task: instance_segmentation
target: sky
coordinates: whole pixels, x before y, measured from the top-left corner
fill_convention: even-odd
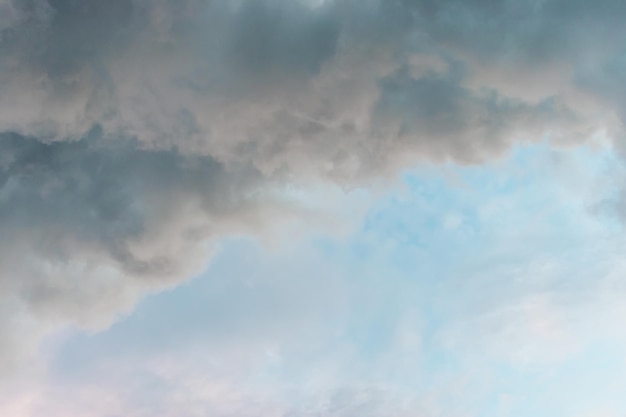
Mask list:
[[[0,416],[19,417],[618,417],[626,414],[626,335],[626,272],[624,224],[626,220],[626,2],[613,0],[0,0]]]

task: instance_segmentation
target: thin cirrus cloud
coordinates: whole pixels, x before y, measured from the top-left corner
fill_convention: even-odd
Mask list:
[[[626,107],[623,97],[624,37],[621,20],[626,8],[620,1],[527,1],[338,0],[319,3],[279,0],[154,0],[1,0],[0,5],[0,175],[0,292],[4,305],[18,313],[2,322],[3,367],[9,368],[24,339],[13,330],[23,320],[44,331],[61,323],[103,327],[146,291],[174,284],[199,272],[210,255],[212,239],[243,231],[248,232],[309,212],[284,196],[284,188],[322,181],[354,188],[390,177],[417,162],[479,164],[500,157],[517,144],[547,140],[556,145],[579,144],[604,131],[619,147]]]

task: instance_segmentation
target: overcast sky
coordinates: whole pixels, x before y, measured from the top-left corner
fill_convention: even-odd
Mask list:
[[[624,223],[626,219],[626,1],[611,0],[0,0],[0,416],[21,417],[617,417],[626,414],[626,335],[626,272]]]

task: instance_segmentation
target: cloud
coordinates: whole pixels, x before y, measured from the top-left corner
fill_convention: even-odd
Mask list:
[[[621,17],[625,10],[619,1],[602,0],[594,3],[558,0],[532,2],[400,0],[387,1],[171,0],[4,0],[0,2],[0,180],[0,297],[7,303],[17,302],[28,316],[47,321],[103,325],[117,312],[126,310],[143,291],[175,283],[196,273],[208,259],[211,239],[282,219],[287,211],[273,189],[314,179],[355,187],[392,175],[418,161],[478,163],[501,156],[516,143],[544,140],[579,142],[602,130],[620,133],[624,110],[618,90],[623,64]]]
[[[0,134],[0,228],[2,232],[0,239],[0,306],[7,312],[3,314],[3,358],[10,360],[19,349],[21,338],[28,336],[24,343],[32,344],[31,336],[43,334],[53,324],[70,322],[84,326],[104,326],[118,313],[126,311],[143,291],[162,288],[200,271],[210,257],[211,243],[216,236],[243,231],[260,230],[264,217],[288,218],[290,203],[280,204],[282,214],[275,208],[278,198],[266,192],[262,197],[258,192],[261,182],[267,191],[271,183],[254,171],[231,171],[210,157],[182,154],[174,150],[141,149],[135,141],[118,138],[106,140],[99,129],[95,129],[79,141],[43,142],[35,138],[12,134]]]
[[[126,133],[153,147],[174,143],[179,147],[209,154],[225,162],[239,161],[270,169],[297,171],[301,163],[318,173],[367,175],[383,168],[394,168],[398,156],[408,151],[427,157],[481,161],[495,153],[500,154],[515,137],[524,134],[535,141],[548,129],[571,129],[576,111],[558,100],[559,90],[547,90],[539,101],[527,103],[489,89],[489,81],[474,91],[463,84],[472,74],[471,57],[483,57],[479,46],[503,40],[488,23],[472,36],[453,36],[447,32],[498,16],[503,23],[513,23],[509,6],[487,8],[481,2],[432,4],[428,7],[416,2],[367,2],[362,8],[349,1],[326,2],[317,8],[302,2],[274,0],[233,2],[221,1],[146,2],[122,0],[106,3],[59,0],[21,8],[20,21],[8,29],[2,47],[7,65],[3,72],[6,95],[13,97],[0,105],[8,110],[0,126],[26,134],[80,137],[97,122],[110,134]],[[528,49],[526,34],[507,30],[507,36],[518,36],[511,50]],[[402,126],[388,130],[379,126],[400,118],[410,118],[413,129]],[[496,67],[504,45],[496,45],[485,58]],[[550,20],[537,12],[534,21],[539,26]],[[442,129],[460,139],[441,141]],[[390,26],[398,27],[398,33],[383,36]],[[428,68],[428,63],[438,61],[440,67]],[[436,18],[424,25],[429,12]],[[373,28],[367,34],[363,26]]]

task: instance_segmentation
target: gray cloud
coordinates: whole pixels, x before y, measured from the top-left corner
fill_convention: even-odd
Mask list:
[[[141,149],[136,141],[118,138],[104,138],[101,130],[96,128],[80,140],[48,142],[15,134],[0,134],[0,247],[0,305],[14,312],[0,321],[3,337],[0,346],[0,357],[11,361],[25,335],[29,344],[34,335],[41,335],[51,326],[68,320],[84,326],[101,326],[110,321],[113,313],[126,310],[143,291],[163,287],[198,272],[210,255],[210,240],[217,236],[242,230],[254,230],[264,217],[281,216],[275,209],[271,215],[270,197],[258,195],[261,182],[267,189],[270,182],[253,170],[230,170],[210,157],[182,154],[174,149],[167,150]],[[12,367],[0,360],[0,368]]]
[[[185,156],[174,150],[141,150],[135,143],[117,139],[104,142],[96,128],[80,141],[43,143],[31,138],[14,135],[4,135],[0,140],[2,152],[2,206],[0,210],[0,222],[6,236],[18,241],[24,230],[33,230],[47,239],[36,239],[42,243],[41,248],[62,259],[71,257],[71,252],[64,247],[68,236],[107,252],[124,269],[133,274],[161,275],[170,273],[176,260],[164,256],[151,259],[142,259],[132,254],[126,242],[139,239],[164,220],[178,216],[175,212],[188,204],[194,204],[209,216],[224,218],[242,216],[254,196],[251,192],[261,176],[254,172],[230,173],[219,163],[209,157]],[[191,229],[186,232],[191,236],[197,232],[202,231]]]
[[[17,298],[29,314],[90,323],[109,320],[112,311],[129,306],[141,291],[181,280],[200,268],[207,256],[206,242],[217,236],[248,228],[279,212],[271,192],[272,186],[319,177],[352,186],[390,174],[420,160],[478,163],[504,154],[514,143],[543,140],[580,141],[602,128],[619,133],[625,112],[621,95],[624,5],[620,1],[473,1],[397,0],[388,1],[186,0],[1,0],[0,5],[0,197],[0,289],[5,299]]]

